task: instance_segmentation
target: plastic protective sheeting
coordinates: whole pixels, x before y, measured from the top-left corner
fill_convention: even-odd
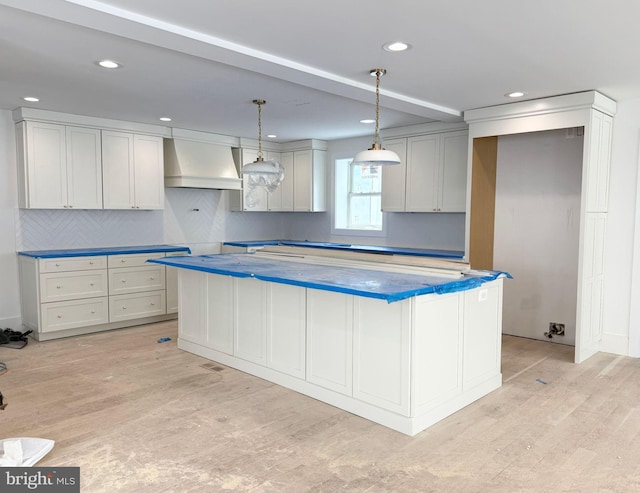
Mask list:
[[[0,466],[5,467],[31,467],[44,457],[53,447],[55,443],[53,440],[40,438],[22,437],[20,438],[10,438],[0,440]]]
[[[79,257],[80,256],[111,255],[126,254],[169,252],[178,252],[191,253],[190,249],[186,247],[166,245],[148,245],[146,246],[135,246],[113,247],[71,249],[31,251],[21,251],[17,253],[20,255],[37,258]]]
[[[265,281],[280,283],[386,300],[390,303],[415,296],[434,293],[441,294],[472,289],[501,276],[511,277],[508,273],[500,271],[481,271],[466,275],[462,278],[453,280],[449,278],[340,266],[322,265],[258,257],[251,254],[225,254],[215,255],[175,257],[147,260],[150,262],[215,274],[244,278],[253,278]]]

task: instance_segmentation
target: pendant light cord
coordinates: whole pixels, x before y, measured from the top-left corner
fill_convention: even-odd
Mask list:
[[[379,91],[380,83],[380,79],[381,73],[380,69],[376,69],[376,110],[375,127],[374,140],[374,144],[379,144],[379,103],[380,89]]]
[[[263,161],[262,142],[262,134],[261,117],[261,113],[262,105],[266,103],[266,101],[257,99],[252,102],[258,105],[258,152],[257,156],[259,161]]]

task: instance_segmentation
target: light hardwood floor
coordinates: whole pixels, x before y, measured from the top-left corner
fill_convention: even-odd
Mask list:
[[[163,323],[41,343],[32,340],[23,350],[0,349],[0,361],[6,361],[10,372],[0,377],[0,387],[9,405],[0,414],[0,438],[27,436],[55,439],[54,449],[37,465],[47,466],[80,466],[82,492],[216,492],[220,491],[287,492],[625,492],[640,491],[640,360],[600,353],[578,366],[572,363],[573,348],[506,336],[503,340],[503,387],[412,438],[289,390],[176,349],[176,322]],[[157,343],[158,337],[172,337],[172,342]]]

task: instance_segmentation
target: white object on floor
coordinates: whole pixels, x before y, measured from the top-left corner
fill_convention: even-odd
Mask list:
[[[19,438],[10,438],[0,440],[0,466],[7,467],[29,467],[34,465],[46,455],[53,447],[55,442],[53,440],[38,438],[23,437]]]

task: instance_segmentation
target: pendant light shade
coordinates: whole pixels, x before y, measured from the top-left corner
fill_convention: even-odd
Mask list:
[[[248,177],[244,184],[250,189],[250,195],[256,188],[261,187],[265,189],[269,192],[275,191],[284,179],[284,168],[281,164],[274,160],[264,160],[263,156],[262,147],[261,110],[262,105],[266,104],[266,100],[257,99],[252,102],[258,106],[258,153],[256,161],[245,164],[242,168],[242,173]]]
[[[354,157],[353,163],[356,164],[366,166],[395,165],[400,164],[400,157],[394,152],[383,148],[380,142],[379,135],[379,89],[381,76],[386,74],[386,69],[377,68],[371,70],[370,74],[376,77],[376,113],[374,139],[372,147],[367,150],[361,151]]]

